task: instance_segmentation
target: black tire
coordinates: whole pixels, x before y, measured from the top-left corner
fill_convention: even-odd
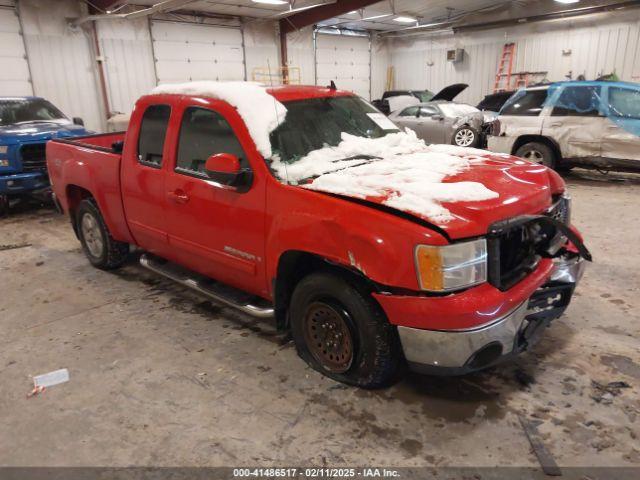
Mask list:
[[[92,265],[100,269],[107,270],[115,269],[123,264],[126,260],[129,253],[129,244],[114,240],[107,228],[103,218],[94,200],[92,199],[86,199],[81,202],[76,212],[76,229],[84,252]],[[83,222],[94,222],[95,227],[95,231],[91,231],[87,228],[83,228]]]
[[[548,145],[538,142],[530,142],[519,147],[515,153],[516,156],[537,163],[541,164],[549,168],[554,169],[556,168],[557,160],[555,153]]]
[[[458,127],[452,136],[452,143],[453,145],[471,148],[475,148],[479,146],[480,140],[480,136],[479,132],[475,129],[467,125],[462,126]],[[470,137],[473,139],[469,141]]]
[[[295,288],[290,305],[290,314],[292,334],[299,356],[307,362],[312,368],[337,381],[363,388],[379,388],[391,384],[397,377],[403,358],[396,328],[389,324],[382,310],[364,290],[356,287],[339,276],[331,273],[317,272],[303,278]],[[320,311],[320,321],[333,311],[333,319],[337,313],[339,317],[336,321],[342,321],[348,328],[349,340],[344,337],[339,337],[340,345],[332,349],[340,354],[343,346],[351,344],[351,359],[345,359],[343,354],[339,368],[332,364],[328,365],[319,358],[324,356],[329,363],[327,350],[321,353],[324,346],[315,345],[315,341],[331,344],[331,339],[327,340],[326,330],[318,331],[318,335],[325,334],[323,339],[311,340],[314,325],[321,329],[320,323],[314,323]],[[331,330],[328,335],[338,335]]]
[[[9,214],[10,208],[10,203],[8,195],[0,195],[0,217],[4,216]]]

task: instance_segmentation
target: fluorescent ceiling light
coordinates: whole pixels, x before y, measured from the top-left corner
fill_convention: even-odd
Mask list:
[[[394,21],[402,23],[413,23],[417,21],[416,19],[411,17],[405,16],[399,16],[395,18]]]
[[[346,13],[348,14],[354,14],[359,13],[355,10],[348,12]]]
[[[556,2],[566,4],[578,3],[581,0],[555,0]]]
[[[251,0],[255,3],[267,4],[276,5],[288,4],[289,2],[286,0]]]

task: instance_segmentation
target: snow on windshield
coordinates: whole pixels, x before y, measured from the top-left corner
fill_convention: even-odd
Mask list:
[[[314,151],[293,163],[287,164],[274,157],[271,167],[278,176],[293,184],[301,184],[304,188],[359,198],[384,197],[381,203],[394,208],[438,221],[447,221],[452,218],[451,213],[441,205],[442,202],[479,201],[498,197],[497,193],[490,190],[479,182],[454,182],[442,183],[445,177],[457,174],[488,153],[482,150],[445,145],[426,145],[411,129],[404,132],[392,133],[380,138],[363,138],[343,133],[341,142],[335,147],[328,146]],[[308,183],[303,182],[309,178],[314,179]]]
[[[214,98],[225,101],[237,109],[238,113],[243,120],[259,152],[266,158],[270,158],[272,153],[269,135],[274,130],[284,121],[287,109],[283,105],[267,92],[266,87],[258,83],[234,81],[226,82],[204,81],[197,81],[179,84],[164,84],[156,87],[152,90],[151,94],[175,94],[190,95]]]

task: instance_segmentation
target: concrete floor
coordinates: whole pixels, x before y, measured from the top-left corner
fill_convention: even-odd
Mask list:
[[[67,220],[50,210],[22,211],[0,220],[0,245],[30,243],[28,247],[0,251],[0,465],[28,466],[135,465],[210,466],[265,465],[538,466],[517,415],[540,423],[538,428],[546,448],[561,466],[628,466],[640,464],[640,335],[639,177],[580,173],[567,177],[574,200],[574,221],[582,230],[594,258],[568,312],[547,331],[542,343],[515,363],[462,379],[442,379],[411,375],[394,387],[380,391],[365,391],[338,385],[306,367],[296,354],[291,342],[268,325],[211,303],[132,264],[112,274],[93,269],[85,259]],[[42,395],[27,399],[32,376],[60,368],[69,368],[70,382],[47,389]],[[599,402],[593,382],[625,381],[632,386]]]

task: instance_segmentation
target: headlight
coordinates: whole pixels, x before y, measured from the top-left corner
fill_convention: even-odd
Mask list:
[[[8,151],[8,146],[4,145],[0,145],[0,154],[6,154]]]
[[[418,245],[415,250],[415,259],[418,282],[421,289],[436,292],[446,292],[468,287],[485,282],[487,277],[487,247],[485,238],[472,241],[464,242],[443,246],[436,246]]]

